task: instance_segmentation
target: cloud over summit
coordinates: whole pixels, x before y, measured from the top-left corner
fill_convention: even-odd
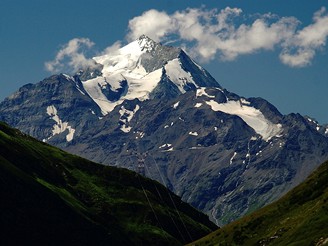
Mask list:
[[[169,14],[164,11],[151,9],[130,20],[128,26],[127,41],[132,41],[144,34],[157,41],[165,43],[179,42],[179,46],[183,47],[192,57],[204,62],[219,58],[224,61],[232,61],[243,55],[247,55],[264,51],[277,50],[282,63],[292,67],[304,67],[309,65],[317,52],[323,49],[326,45],[328,33],[328,14],[324,7],[314,13],[312,23],[301,28],[301,23],[296,17],[280,17],[271,13],[247,15],[240,8],[208,9],[202,8],[189,8]],[[95,66],[95,61],[86,55],[94,47],[94,43],[88,38],[74,38],[61,47],[53,60],[45,63],[46,69],[52,73],[63,72],[73,73],[80,69]],[[98,54],[106,54],[116,52],[121,46],[122,42],[118,41]]]

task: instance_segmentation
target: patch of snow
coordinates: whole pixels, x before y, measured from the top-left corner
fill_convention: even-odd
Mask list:
[[[315,124],[318,125],[318,122],[315,120],[308,117],[305,118],[310,122]]]
[[[159,149],[168,148],[170,149],[163,150],[160,152],[167,152],[172,151],[175,149],[171,146],[173,145],[169,143],[165,144],[163,144],[163,145],[159,147]]]
[[[180,102],[179,101],[175,103],[172,107],[175,109],[178,107]]]
[[[234,159],[237,154],[237,152],[234,152],[234,153],[230,160],[230,166],[232,164]]]
[[[139,104],[138,106],[137,104],[133,111],[125,109],[125,108],[123,105],[121,108],[119,111],[119,112],[121,116],[122,117],[126,117],[126,119],[122,119],[123,122],[126,123],[131,121],[134,115],[140,108]]]
[[[197,108],[201,107],[202,105],[202,103],[196,103],[194,107]]]
[[[53,105],[47,107],[47,114],[57,123],[53,125],[52,134],[52,136],[51,136],[46,139],[44,139],[44,143],[45,142],[50,139],[54,136],[61,133],[66,131],[67,130],[68,130],[68,134],[66,136],[66,141],[68,142],[72,141],[74,137],[75,129],[68,125],[68,122],[62,122],[57,113],[58,113],[56,107]]]
[[[122,131],[126,133],[130,132],[132,128],[132,127],[124,125],[122,125],[120,129]]]
[[[189,135],[196,136],[198,136],[198,133],[196,132],[189,132]]]
[[[213,100],[205,102],[210,105],[213,111],[221,111],[225,113],[238,116],[242,118],[245,122],[247,124],[255,130],[255,132],[262,136],[265,141],[267,141],[282,131],[282,127],[281,124],[275,124],[271,122],[267,119],[265,117],[260,110],[246,105],[242,106],[240,105],[239,101],[229,101],[225,103],[220,104]]]
[[[69,142],[73,140],[75,131],[76,130],[70,127],[72,126],[67,126],[67,128],[69,132],[66,136],[66,140]]]
[[[68,80],[71,81],[69,80],[74,81],[74,78],[71,76],[63,73],[62,75]]]
[[[149,99],[149,95],[152,90],[156,87],[161,78],[162,70],[158,69],[148,74],[137,75],[132,71],[116,71],[115,73],[111,74],[106,77],[105,75],[86,81],[82,82],[85,90],[89,95],[98,105],[101,109],[103,115],[105,115],[112,111],[116,106],[121,104],[125,100],[132,100],[136,98],[142,101]],[[109,101],[103,93],[101,88],[107,85],[106,84],[110,85],[112,90],[114,90],[120,87],[119,83],[117,83],[122,81],[122,75],[127,82],[128,82],[127,91],[119,100],[115,101]]]
[[[196,83],[194,81],[190,73],[182,69],[180,60],[177,58],[168,62],[165,66],[166,74],[171,81],[176,85],[181,93],[185,93],[186,92],[184,88],[188,83],[194,84],[196,88],[197,87],[198,87]]]
[[[122,105],[120,110],[119,111],[119,112],[121,116],[119,121],[123,123],[120,129],[124,132],[127,133],[133,128],[127,125],[132,119],[134,115],[140,108],[140,106],[138,105],[136,105],[133,111],[125,109],[124,105],[123,107]]]
[[[257,156],[262,153],[262,150],[260,150],[260,151],[256,153],[256,157]]]
[[[315,129],[318,131],[322,130],[321,129],[321,127],[316,120],[312,119],[308,117],[306,117],[307,120],[312,123],[316,125]],[[327,130],[326,128],[325,135]]]
[[[145,135],[145,133],[140,131],[136,131],[138,132],[132,132],[137,134],[136,139],[139,139],[140,137],[140,139],[144,137]]]
[[[198,147],[200,146],[197,147],[193,146],[195,147],[191,147],[188,149],[194,150],[199,149],[203,149],[205,147]]]
[[[243,98],[240,99],[240,100],[243,105],[250,105],[251,103],[245,99]]]
[[[164,128],[165,129],[169,127],[169,125],[165,125]]]
[[[159,147],[159,149],[163,148],[170,147],[173,145],[169,143],[166,144],[164,144]]]
[[[198,88],[196,92],[196,97],[198,97],[203,96],[203,95],[208,97],[211,98],[215,98],[215,96],[210,95],[206,93],[205,89],[207,88],[205,87],[200,87],[202,88]]]

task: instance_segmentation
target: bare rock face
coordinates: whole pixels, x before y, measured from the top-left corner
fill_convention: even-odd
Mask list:
[[[134,42],[122,48],[115,53],[96,58],[96,67],[81,71],[72,77],[64,74],[52,76],[36,84],[27,84],[0,103],[0,119],[28,134],[73,153],[103,164],[124,167],[138,171],[138,159],[143,155],[144,171],[145,175],[164,184],[186,201],[209,215],[219,226],[238,218],[277,199],[302,181],[320,164],[328,158],[328,126],[321,126],[309,117],[297,114],[283,115],[271,104],[262,98],[244,98],[225,89],[205,70],[198,65],[180,49],[161,45],[143,36]]]

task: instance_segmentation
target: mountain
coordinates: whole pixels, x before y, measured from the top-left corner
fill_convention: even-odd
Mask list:
[[[300,183],[317,167],[328,158],[328,127],[320,125],[309,117],[294,113],[287,115],[281,114],[277,108],[262,98],[245,98],[229,91],[221,86],[209,73],[190,58],[182,49],[162,45],[145,36],[140,38],[114,52],[94,58],[94,65],[79,71],[73,76],[62,74],[51,76],[38,83],[26,85],[0,103],[0,119],[28,134],[38,139],[101,164],[122,167],[137,171],[152,179],[159,181],[187,202],[206,213],[218,225],[223,225],[257,209],[275,200]],[[138,166],[138,159],[143,159],[143,164]]]
[[[0,122],[0,222],[1,226],[0,235],[2,245],[151,245],[181,245],[201,237],[217,228],[207,217],[190,206],[160,184],[128,170],[96,164],[36,140]]]
[[[303,182],[280,199],[272,204],[228,225],[193,243],[190,245],[319,245],[324,245],[328,243],[328,162],[325,162],[309,177]]]

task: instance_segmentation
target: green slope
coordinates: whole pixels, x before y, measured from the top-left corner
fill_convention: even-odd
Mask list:
[[[71,155],[61,150],[27,136],[3,123],[0,123],[0,230],[0,245],[7,245],[110,245],[177,245],[193,241],[213,231],[216,227],[207,217],[182,201],[160,184],[128,170],[104,166],[96,164],[79,157]]]
[[[254,213],[224,227],[191,244],[193,245],[293,245],[297,246],[306,245],[328,245],[328,161],[323,164],[301,184],[292,190],[276,202]]]

